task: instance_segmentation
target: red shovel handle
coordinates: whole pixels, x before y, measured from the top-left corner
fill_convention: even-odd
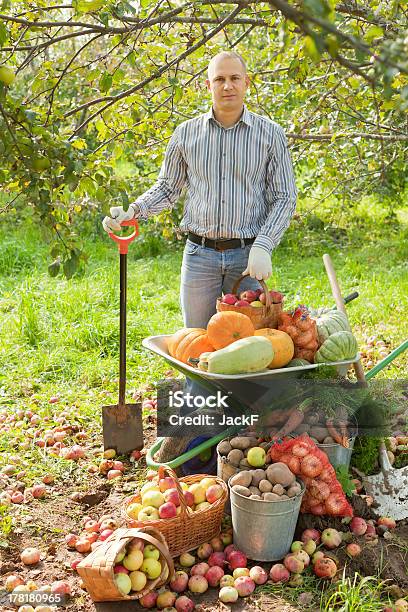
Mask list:
[[[123,221],[120,223],[121,227],[128,226],[133,226],[134,230],[132,234],[128,236],[124,237],[118,236],[113,233],[114,232],[109,232],[110,238],[115,241],[118,245],[119,250],[120,254],[127,254],[129,245],[139,234],[139,228],[138,224],[137,219],[132,219],[127,221]]]

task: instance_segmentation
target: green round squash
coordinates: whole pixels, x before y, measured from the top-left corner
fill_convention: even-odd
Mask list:
[[[347,317],[345,314],[340,311],[333,311],[326,313],[316,319],[316,322],[319,339],[319,342],[322,343],[333,334],[340,331],[350,331],[350,328]]]
[[[358,349],[357,340],[351,332],[347,331],[340,331],[334,333],[327,338],[316,353],[315,358],[315,363],[321,363],[338,361],[349,360],[356,356]]]
[[[300,358],[293,358],[286,366],[287,368],[292,367],[298,367],[302,366],[310,365],[310,362],[304,359]]]

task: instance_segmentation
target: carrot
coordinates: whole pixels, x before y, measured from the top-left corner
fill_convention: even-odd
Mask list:
[[[303,422],[304,418],[304,412],[295,408],[290,412],[289,417],[284,425],[272,438],[282,438],[289,434],[299,426]]]
[[[346,448],[350,447],[349,446],[348,441],[348,436],[338,432],[334,425],[333,419],[327,419],[326,422],[326,426],[328,431],[330,435],[336,443],[341,445]]]

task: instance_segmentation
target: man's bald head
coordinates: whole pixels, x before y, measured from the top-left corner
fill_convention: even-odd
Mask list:
[[[226,59],[231,59],[238,60],[241,66],[241,71],[243,71],[243,74],[246,74],[246,65],[244,60],[241,55],[234,51],[222,51],[214,56],[210,61],[208,65],[208,78],[210,81],[212,76],[216,68],[217,63],[221,60]]]

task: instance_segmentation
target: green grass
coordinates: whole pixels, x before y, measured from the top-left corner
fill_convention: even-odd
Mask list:
[[[47,275],[48,247],[40,230],[28,221],[15,229],[5,227],[0,234],[0,309],[1,317],[0,384],[14,399],[23,387],[31,384],[34,390],[54,393],[63,388],[101,388],[113,390],[117,376],[119,295],[118,290],[118,259],[116,249],[105,236],[97,232],[85,245],[90,257],[85,276],[68,281],[60,277],[52,279]],[[344,295],[357,289],[361,296],[347,307],[352,326],[360,342],[372,334],[385,341],[393,349],[405,339],[408,298],[408,245],[406,224],[378,226],[378,219],[369,219],[362,229],[357,222],[342,230],[340,238],[332,236],[334,226],[327,222],[321,229],[309,229],[310,222],[294,224],[273,256],[273,277],[267,282],[270,286],[284,291],[288,308],[299,302],[313,306],[332,305],[333,300],[320,256],[327,251],[332,257]],[[166,250],[155,238],[156,250],[161,251],[156,257],[140,256],[140,252],[130,252],[128,270],[128,376],[130,389],[159,379],[169,366],[141,348],[141,339],[147,335],[171,332],[182,325],[179,303],[179,274],[182,252]],[[403,355],[387,369],[383,375],[402,378],[406,370],[408,356]],[[145,254],[149,251],[149,240],[145,238]]]

